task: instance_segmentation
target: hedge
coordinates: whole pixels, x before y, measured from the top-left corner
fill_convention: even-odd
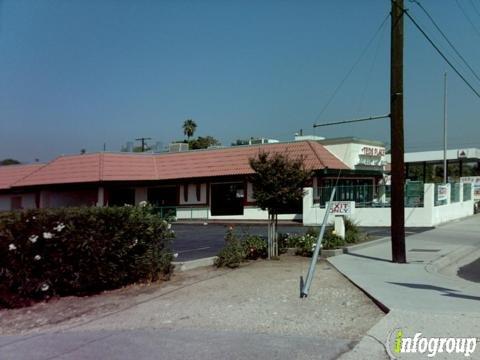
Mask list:
[[[170,245],[173,234],[168,223],[152,213],[150,206],[144,207],[95,207],[31,210],[0,213],[0,306],[9,308],[22,306],[54,296],[85,295],[116,288],[139,281],[153,281],[168,277],[172,270],[171,262],[173,258]]]

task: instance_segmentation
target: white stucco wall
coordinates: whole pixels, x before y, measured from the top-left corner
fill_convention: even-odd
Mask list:
[[[326,148],[345,163],[350,169],[361,168],[376,167],[383,166],[385,159],[385,148],[383,147],[366,144],[356,143],[344,143],[340,144],[333,144],[325,145]]]
[[[207,200],[207,184],[203,182],[200,186],[201,191],[200,192],[200,200],[197,200],[197,184],[190,184],[180,185],[180,205],[191,205],[206,204]],[[184,196],[184,190],[185,186],[188,186],[188,201],[185,201]]]
[[[435,226],[445,222],[473,215],[473,208],[474,204],[473,200],[466,201],[462,201],[463,189],[460,187],[461,201],[456,203],[450,203],[440,206],[434,206],[434,193],[435,189],[434,184],[425,184],[424,207],[412,208],[405,208],[405,226],[412,227],[424,227]],[[355,208],[353,212],[349,217],[361,226],[391,226],[391,208]],[[303,221],[304,225],[321,225],[325,212],[325,208],[320,208],[318,204],[313,203],[313,188],[305,188],[306,195],[303,200]],[[333,215],[329,215],[329,222],[333,222]]]

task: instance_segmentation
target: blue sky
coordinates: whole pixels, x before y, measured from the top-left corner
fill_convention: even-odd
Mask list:
[[[389,12],[390,2],[386,0],[345,1],[239,1],[55,0],[0,0],[0,158],[13,157],[29,163],[36,158],[46,161],[60,154],[77,153],[83,148],[90,152],[101,150],[105,141],[108,150],[118,151],[125,142],[143,135],[164,143],[183,138],[181,123],[189,117],[198,123],[197,136],[213,135],[226,146],[236,139],[257,136],[288,140],[301,128],[311,134],[313,122],[324,122],[387,113],[389,108],[389,20],[324,113],[319,117],[322,108]],[[449,72],[449,132],[451,145],[457,147],[480,146],[480,101],[453,73],[412,25],[406,20],[405,65],[405,138],[408,149],[417,150],[440,147],[442,139],[443,73]],[[468,22],[454,0],[422,0],[424,5],[475,70],[480,74],[480,12],[480,0],[459,0],[477,29]],[[316,133],[327,137],[354,136],[389,141],[389,120],[317,129]],[[406,0],[410,12],[448,54],[452,54],[417,6]],[[468,74],[472,84],[480,91],[480,82]]]

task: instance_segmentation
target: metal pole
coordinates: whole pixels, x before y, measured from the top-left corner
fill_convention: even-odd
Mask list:
[[[322,242],[331,206],[335,193],[337,187],[333,187],[331,195],[330,200],[325,208],[325,213],[320,233],[318,237],[315,249],[312,258],[308,273],[306,278],[305,283],[301,291],[300,297],[303,298],[308,296],[309,291],[313,278],[315,271],[316,264],[317,262],[320,249],[322,246]],[[303,278],[301,281],[303,282]]]
[[[391,226],[392,252],[392,261],[396,263],[406,263],[405,234],[405,207],[404,190],[405,178],[404,155],[404,138],[403,115],[403,56],[404,34],[403,20],[404,18],[404,0],[392,0],[391,19],[391,87],[390,91],[391,135]]]
[[[447,182],[447,175],[448,177],[447,170],[447,74],[445,71],[444,76],[444,105],[443,109],[444,121],[444,145],[444,154],[443,165],[444,169],[443,174],[444,174],[443,179],[443,183],[446,184]]]
[[[335,125],[352,123],[357,122],[369,121],[374,120],[389,118],[391,114],[387,114],[383,115],[373,116],[368,117],[360,118],[349,120],[333,122],[329,123],[317,124],[313,124],[313,128],[327,126]]]

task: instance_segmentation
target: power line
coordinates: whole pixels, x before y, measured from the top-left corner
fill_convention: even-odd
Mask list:
[[[365,80],[365,85],[360,97],[360,99],[357,108],[357,114],[358,112],[359,114],[363,107],[363,102],[371,81],[373,71],[376,64],[379,51],[380,47],[381,44],[384,39],[385,27],[382,34],[378,37],[377,44],[375,50],[373,59]]]
[[[447,63],[454,71],[465,83],[475,94],[476,96],[480,98],[480,94],[466,79],[456,68],[451,62],[443,53],[439,48],[425,32],[409,13],[408,11],[404,11],[405,15],[410,19],[415,26],[422,34],[427,40]]]
[[[470,0],[470,2],[475,12],[480,16],[480,12],[475,4],[473,0]]]
[[[315,121],[318,121],[330,104],[332,102],[343,85],[363,57],[383,27],[386,23],[390,15],[388,13],[387,15],[379,26],[376,30],[374,34],[351,67],[335,89],[334,91],[315,119]]]
[[[464,16],[470,24],[477,34],[479,36],[480,36],[480,32],[472,21],[463,7],[458,0],[455,1],[457,5],[461,11]]]
[[[480,81],[480,78],[474,70],[449,39],[446,35],[440,28],[434,19],[418,0],[409,0],[419,6],[442,36],[447,42],[457,55],[463,62],[477,79],[478,80]]]

